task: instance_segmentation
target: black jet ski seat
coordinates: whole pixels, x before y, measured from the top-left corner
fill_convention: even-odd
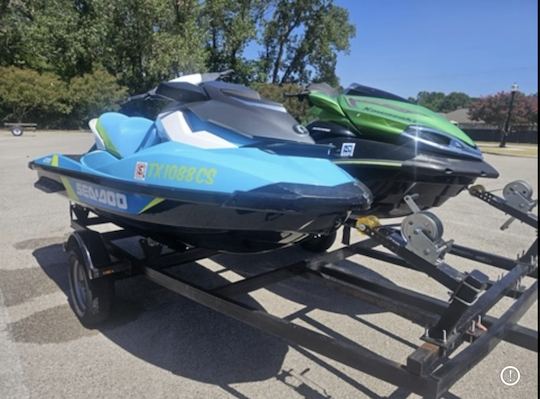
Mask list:
[[[90,120],[89,125],[95,137],[96,143],[96,147],[101,150],[107,151],[119,159],[130,155],[140,149],[145,140],[154,126],[154,122],[149,119],[140,117],[131,117],[115,112],[109,112],[102,115],[97,119]]]

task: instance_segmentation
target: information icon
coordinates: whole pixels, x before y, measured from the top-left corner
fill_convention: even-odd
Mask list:
[[[508,386],[513,386],[517,384],[520,380],[521,376],[520,371],[515,367],[511,366],[507,366],[502,370],[500,374],[500,378],[503,383],[504,384]]]

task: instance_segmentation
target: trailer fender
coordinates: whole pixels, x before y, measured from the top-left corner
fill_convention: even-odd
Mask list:
[[[77,248],[81,254],[90,279],[94,279],[100,277],[101,274],[99,269],[107,267],[111,265],[111,260],[106,247],[99,233],[87,230],[83,230],[81,231],[76,231],[71,234],[64,246],[64,250],[68,252]]]

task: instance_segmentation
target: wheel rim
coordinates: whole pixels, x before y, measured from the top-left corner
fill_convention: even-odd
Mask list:
[[[81,313],[85,312],[87,307],[88,289],[88,284],[84,268],[81,263],[77,260],[75,263],[75,271],[73,277],[73,283],[74,299],[76,303],[76,306],[80,309]]]

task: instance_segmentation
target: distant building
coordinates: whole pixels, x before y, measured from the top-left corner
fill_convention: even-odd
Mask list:
[[[486,125],[485,121],[475,121],[470,118],[469,113],[469,108],[461,108],[454,111],[447,113],[441,114],[453,123],[461,126],[464,125],[468,126],[479,125]]]
[[[499,130],[498,126],[488,125],[485,121],[481,120],[472,120],[469,115],[469,108],[461,108],[454,111],[447,113],[441,113],[441,115],[448,119],[451,122],[462,129],[466,130],[470,129],[477,130],[475,129],[492,130]]]
[[[501,131],[499,127],[488,124],[481,120],[479,121],[475,121],[470,118],[468,108],[463,108],[447,113],[440,113],[440,115],[446,118],[451,122],[459,127],[469,135],[474,141],[499,142]],[[524,143],[538,143],[538,136],[537,127],[532,128],[529,126],[520,126],[512,125],[512,132],[508,138],[509,142]]]

